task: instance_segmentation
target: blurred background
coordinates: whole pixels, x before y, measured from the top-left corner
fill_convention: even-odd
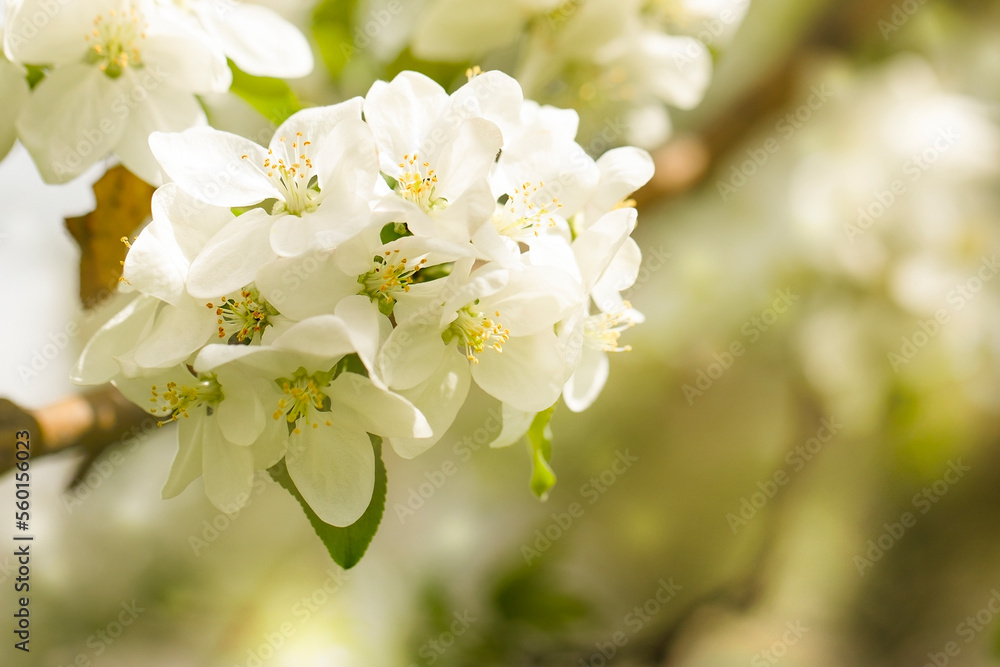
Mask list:
[[[0,663],[53,666],[573,666],[980,666],[1000,664],[1000,236],[1000,6],[986,0],[779,0],[623,3],[654,17],[663,31],[700,37],[713,61],[711,85],[690,99],[656,82],[663,65],[642,52],[587,60],[600,35],[573,23],[588,2],[509,2],[514,26],[468,21],[469,43],[435,51],[434,25],[464,18],[444,13],[456,2],[391,0],[270,3],[314,38],[317,71],[289,85],[289,105],[329,103],[365,92],[373,79],[416,68],[454,89],[470,65],[509,70],[540,101],[576,108],[581,115],[580,143],[594,152],[634,141],[652,150],[659,174],[637,195],[643,267],[628,297],[648,321],[624,334],[633,351],[614,355],[609,383],[593,408],[577,415],[560,406],[553,417],[555,488],[542,503],[529,490],[530,461],[522,445],[491,451],[495,405],[475,394],[451,431],[427,454],[408,462],[387,451],[389,495],[382,525],[362,563],[346,573],[334,565],[290,496],[262,476],[249,506],[236,515],[221,514],[205,499],[200,480],[175,500],[162,501],[159,492],[176,447],[172,431],[151,429],[104,452],[74,491],[65,491],[83,456],[73,450],[33,460],[32,653],[12,650],[14,556],[0,556],[4,634]],[[33,409],[78,392],[66,378],[86,338],[116,307],[115,296],[95,311],[81,311],[78,295],[80,254],[62,219],[92,210],[98,170],[67,186],[44,186],[19,145],[0,165],[0,275],[6,285],[1,395]],[[206,101],[213,124],[255,137],[274,120],[249,96]],[[10,473],[0,479],[0,498],[14,499]]]

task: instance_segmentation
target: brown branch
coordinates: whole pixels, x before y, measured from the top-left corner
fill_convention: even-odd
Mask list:
[[[71,397],[37,410],[27,410],[6,399],[0,399],[0,431],[3,435],[3,445],[0,449],[0,475],[14,467],[16,431],[28,430],[31,435],[31,457],[35,458],[73,448],[85,451],[86,457],[78,472],[78,478],[110,444],[126,440],[148,430],[156,422],[155,418],[129,401],[110,384],[97,389]]]

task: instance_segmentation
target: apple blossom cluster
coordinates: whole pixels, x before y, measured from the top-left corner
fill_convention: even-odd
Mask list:
[[[685,109],[694,108],[702,99],[712,76],[712,57],[708,47],[724,45],[733,35],[748,11],[750,0],[518,0],[504,4],[489,0],[431,0],[417,18],[410,45],[415,55],[430,61],[502,63],[503,69],[513,72],[530,96],[579,109],[590,122],[588,136],[599,136],[609,144],[628,142],[650,148],[660,144],[671,134],[671,120],[663,104]],[[624,131],[606,121],[620,116]],[[606,138],[609,131],[619,136]]]
[[[7,0],[3,28],[3,55],[0,59],[0,159],[7,153],[16,137],[25,145],[46,182],[67,182],[112,153],[131,171],[149,183],[160,184],[163,178],[147,144],[148,135],[155,131],[178,131],[207,123],[197,95],[228,92],[233,78],[227,57],[245,72],[255,76],[300,77],[311,72],[313,60],[309,44],[299,30],[268,9],[229,0]]]
[[[384,438],[402,458],[413,458],[434,444],[453,423],[473,382],[503,404],[504,430],[497,446],[519,440],[537,413],[550,409],[562,395],[570,410],[583,410],[594,401],[608,377],[608,353],[628,350],[619,337],[642,318],[621,295],[637,278],[641,252],[630,236],[637,219],[629,195],[652,177],[652,159],[640,148],[617,148],[594,160],[575,141],[577,113],[524,101],[519,83],[502,73],[470,71],[469,82],[450,95],[433,80],[412,71],[373,85],[365,97],[297,112],[281,125],[267,147],[208,126],[150,136],[150,148],[170,180],[154,194],[152,221],[129,246],[121,288],[137,295],[88,342],[74,376],[79,383],[113,382],[125,395],[165,421],[179,421],[179,450],[163,494],[174,496],[201,474],[210,500],[229,509],[248,498],[254,473],[284,461],[289,476],[314,512],[328,525],[349,526],[363,514],[372,499],[376,463],[369,434]]]

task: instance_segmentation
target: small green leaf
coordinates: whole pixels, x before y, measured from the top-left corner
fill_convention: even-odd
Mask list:
[[[275,78],[251,76],[240,70],[231,60],[229,64],[233,74],[233,79],[230,91],[244,100],[276,125],[282,122],[294,113],[302,109],[301,105],[295,94],[284,80]]]
[[[538,413],[533,420],[526,434],[528,446],[532,459],[531,489],[542,501],[547,498],[548,493],[557,481],[555,474],[550,466],[552,433],[549,424],[555,405],[546,410]]]
[[[45,78],[46,74],[45,69],[41,67],[33,65],[25,65],[25,69],[27,73],[27,81],[30,89],[33,89]]]
[[[269,469],[270,476],[292,494],[301,505],[310,523],[335,562],[345,569],[350,569],[360,561],[377,531],[384,511],[387,488],[387,474],[381,455],[381,438],[371,435],[376,460],[375,483],[372,500],[365,512],[354,524],[346,527],[339,527],[328,524],[318,517],[298,491],[288,473],[284,459]]]

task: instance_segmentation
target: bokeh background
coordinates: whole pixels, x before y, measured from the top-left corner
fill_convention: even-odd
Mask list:
[[[249,506],[236,515],[219,514],[196,483],[175,500],[158,496],[176,446],[170,429],[153,430],[106,453],[72,495],[65,491],[82,457],[73,450],[33,461],[32,651],[26,656],[11,649],[14,557],[0,548],[4,665],[366,667],[535,665],[576,667],[895,666],[1000,665],[1000,193],[1000,6],[986,1],[753,0],[742,23],[711,45],[715,70],[704,102],[690,110],[670,109],[671,134],[643,134],[640,121],[610,143],[640,140],[651,148],[661,170],[654,184],[637,195],[643,268],[628,296],[648,321],[624,334],[633,351],[613,356],[611,379],[596,405],[581,415],[558,408],[552,422],[557,485],[542,503],[529,490],[530,461],[522,445],[492,451],[493,405],[478,394],[439,445],[411,462],[387,452],[389,495],[382,526],[363,561],[347,573],[334,566],[292,499],[263,477]],[[114,310],[115,300],[84,314],[76,297],[80,254],[62,220],[91,210],[97,171],[66,187],[43,186],[22,148],[17,147],[0,166],[0,277],[5,285],[0,394],[35,409],[78,391],[66,378],[87,335]],[[310,78],[290,83],[299,100],[323,104],[364,92],[372,80],[414,66],[453,86],[471,62],[429,63],[414,55],[410,44],[428,2],[304,2],[270,3],[314,36],[320,65]],[[581,110],[581,144],[593,146],[615,114],[615,95],[628,75],[563,67],[534,88],[537,98]],[[253,136],[269,121],[248,103],[222,99],[209,103],[213,123]],[[339,62],[344,36],[391,6],[391,18],[368,46]],[[517,71],[517,45],[485,54],[478,64]],[[52,341],[60,348],[33,377],[16,372]],[[13,478],[0,479],[0,499],[13,503]]]

